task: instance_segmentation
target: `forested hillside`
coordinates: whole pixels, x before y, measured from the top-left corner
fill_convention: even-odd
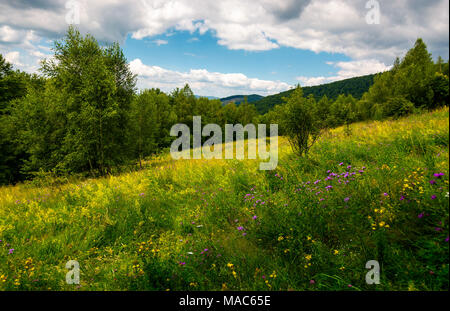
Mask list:
[[[250,94],[252,95],[235,95],[223,98],[220,99],[223,104],[225,105],[229,103],[233,103],[236,105],[238,105],[244,102],[245,100],[246,99],[248,103],[252,103],[257,101],[263,98],[263,96],[255,94]]]
[[[316,100],[317,100],[325,96],[329,99],[335,100],[339,95],[352,95],[355,99],[360,99],[373,83],[375,74],[370,74],[372,75],[361,76],[316,86],[308,87],[303,87],[303,92],[304,96],[313,95]],[[253,103],[259,113],[265,113],[272,109],[275,106],[283,103],[283,98],[290,96],[293,90],[287,90],[287,91],[265,97]]]

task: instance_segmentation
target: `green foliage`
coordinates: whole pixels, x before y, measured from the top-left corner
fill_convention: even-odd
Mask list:
[[[334,82],[322,85],[302,88],[304,96],[307,97],[312,94],[317,101],[324,96],[331,100],[335,100],[340,94],[351,95],[356,99],[360,99],[373,83],[374,75],[367,75],[365,76],[357,77]],[[268,112],[276,106],[283,103],[283,98],[290,96],[293,90],[290,90],[265,97],[257,101],[253,102],[258,112],[263,114]]]
[[[263,98],[263,96],[255,94],[250,94],[252,95],[235,95],[219,99],[223,105],[226,105],[230,103],[235,103],[236,106],[238,106],[245,101],[246,101],[249,103],[255,102]]]
[[[401,61],[397,58],[392,69],[375,77],[373,85],[362,99],[369,105],[365,105],[366,111],[372,110],[371,117],[378,118],[380,114],[384,116],[397,116],[409,113],[413,110],[410,103],[417,107],[432,109],[444,105],[448,105],[448,76],[442,73],[445,67],[441,58],[438,59],[438,63],[434,64],[425,44],[422,39],[419,38],[412,49],[410,49]]]
[[[295,153],[299,156],[307,155],[310,148],[319,137],[321,132],[320,123],[317,119],[317,116],[313,113],[315,105],[316,104],[313,96],[304,99],[302,89],[299,84],[290,97],[286,99],[286,103],[283,107],[280,116],[280,122],[284,133],[287,137]]]

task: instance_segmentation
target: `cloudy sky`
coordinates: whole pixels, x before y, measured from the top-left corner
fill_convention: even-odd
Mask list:
[[[40,58],[51,56],[52,41],[61,38],[70,23],[77,23],[77,27],[84,33],[91,32],[102,44],[117,41],[121,43],[131,68],[139,76],[137,85],[141,88],[157,87],[168,92],[188,82],[196,95],[225,96],[236,94],[273,94],[288,89],[299,82],[302,86],[315,85],[389,69],[396,56],[403,56],[418,37],[422,37],[435,58],[440,55],[447,60],[449,56],[449,0],[276,0],[101,0],[0,0],[0,53],[17,68],[31,72],[38,72]]]

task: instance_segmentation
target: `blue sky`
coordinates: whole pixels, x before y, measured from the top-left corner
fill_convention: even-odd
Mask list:
[[[401,57],[411,48],[418,37],[423,38],[434,58],[440,55],[448,61],[449,49],[449,0],[426,0],[402,1],[380,0],[225,0],[218,1],[202,0],[38,0],[22,0],[18,1],[0,0],[0,53],[17,68],[30,72],[37,72],[41,59],[52,57],[49,47],[54,40],[61,39],[70,24],[74,24],[83,34],[90,33],[102,43],[120,42],[130,64],[130,68],[138,77],[138,88],[159,88],[167,93],[188,83],[197,95],[222,97],[239,94],[253,94],[268,95],[284,91],[299,83],[303,86],[316,85],[388,70],[397,56]]]
[[[319,75],[324,76],[333,76],[339,70],[326,62],[351,61],[349,57],[339,53],[316,53],[312,51],[298,49],[287,47],[282,47],[266,51],[231,50],[224,46],[219,45],[213,33],[209,31],[202,35],[197,32],[169,30],[167,33],[142,40],[137,40],[128,36],[122,47],[128,59],[140,58],[145,64],[157,65],[168,69],[178,71],[188,71],[192,68],[197,69],[205,68],[212,72],[231,73],[242,73],[249,77],[255,77],[266,80],[278,80],[293,85],[299,82],[296,78],[300,75],[309,76]],[[204,95],[214,95],[212,94],[200,94]]]

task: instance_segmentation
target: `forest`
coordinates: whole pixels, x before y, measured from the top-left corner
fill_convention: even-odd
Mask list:
[[[120,170],[124,167],[134,167],[145,158],[158,153],[168,147],[174,138],[169,135],[170,127],[177,123],[192,125],[192,117],[198,115],[204,124],[215,123],[220,125],[258,123],[271,124],[280,121],[280,135],[284,135],[283,120],[283,109],[291,97],[308,109],[308,117],[318,129],[324,130],[365,120],[379,120],[389,118],[396,118],[422,110],[431,110],[449,104],[449,64],[440,58],[434,62],[424,42],[419,38],[403,58],[396,59],[391,70],[372,76],[361,77],[333,83],[321,87],[301,88],[299,84],[296,89],[250,103],[246,100],[238,105],[231,103],[223,105],[219,99],[197,98],[188,85],[178,88],[167,94],[158,89],[136,90],[136,76],[132,74],[119,44],[101,46],[95,38],[90,35],[83,36],[77,29],[70,27],[64,39],[54,42],[54,57],[43,61],[39,74],[30,74],[16,70],[0,56],[0,184],[12,184],[48,173],[56,175],[83,174],[90,176],[98,176]],[[361,91],[371,84],[368,90],[360,96]],[[331,95],[323,96],[322,91]]]

